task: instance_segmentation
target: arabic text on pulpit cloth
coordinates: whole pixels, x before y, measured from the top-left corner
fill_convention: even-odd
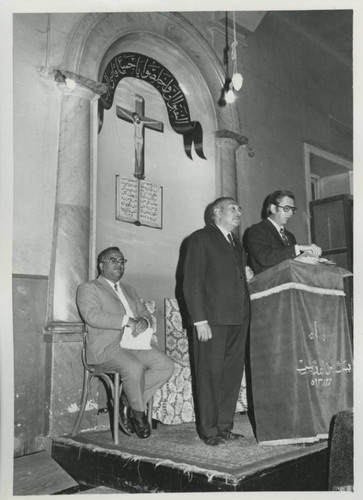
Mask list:
[[[343,287],[343,278],[352,273],[336,266],[312,265],[288,260],[257,275],[249,283],[251,298],[251,351],[252,393],[256,424],[256,435],[260,444],[279,444],[313,442],[328,437],[331,420],[339,411],[352,409],[353,381],[352,352]]]

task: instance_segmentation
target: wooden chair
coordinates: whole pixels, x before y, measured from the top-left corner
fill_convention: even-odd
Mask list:
[[[86,359],[86,350],[87,328],[85,324],[83,332],[82,362],[84,369],[83,386],[82,391],[81,404],[77,419],[71,434],[72,437],[78,434],[85,410],[90,391],[92,380],[97,377],[103,380],[107,385],[109,401],[113,411],[112,422],[111,429],[112,427],[113,440],[115,445],[119,445],[119,424],[127,435],[131,435],[123,425],[119,415],[120,398],[122,391],[122,381],[121,381],[119,372],[110,372],[106,373],[98,370],[92,366],[88,365]],[[147,413],[148,411],[148,420],[151,428],[152,420],[152,408],[153,404],[151,399],[148,404]]]

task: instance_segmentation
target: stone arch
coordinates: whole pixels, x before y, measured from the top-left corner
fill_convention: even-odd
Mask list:
[[[197,64],[199,60],[204,62],[198,69],[204,79],[215,104],[215,110],[217,125],[217,130],[228,130],[239,134],[239,123],[236,105],[231,105],[221,108],[216,105],[224,79],[223,67],[210,46],[194,27],[180,13],[160,12],[138,12],[124,13],[107,13],[87,14],[76,28],[69,42],[66,52],[64,64],[64,69],[96,81],[99,79],[101,66],[105,55],[116,42],[122,37],[137,33],[155,34],[185,53],[192,63]]]

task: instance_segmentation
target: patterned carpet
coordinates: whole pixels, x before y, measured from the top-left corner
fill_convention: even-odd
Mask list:
[[[211,476],[233,476],[235,479],[293,459],[319,451],[327,447],[327,441],[309,445],[285,445],[277,446],[259,445],[256,441],[247,415],[236,415],[234,431],[245,435],[245,439],[237,442],[230,442],[221,446],[213,447],[205,445],[199,438],[196,432],[194,423],[185,423],[173,426],[159,424],[149,439],[141,440],[134,436],[120,435],[121,444],[115,447],[109,430],[83,432],[74,438],[63,437],[55,439],[59,443],[65,443],[113,454],[119,454],[131,460],[137,460],[141,459],[153,462],[156,466],[162,464],[188,471],[200,471]]]

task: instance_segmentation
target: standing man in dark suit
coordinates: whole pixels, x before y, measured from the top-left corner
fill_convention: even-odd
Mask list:
[[[249,323],[249,298],[245,272],[245,256],[241,244],[232,232],[240,223],[241,209],[233,198],[219,198],[209,205],[205,212],[206,227],[195,232],[188,238],[184,266],[184,276],[183,287],[185,300],[191,322],[194,327],[193,340],[197,410],[197,428],[200,438],[208,445],[220,445],[226,442],[243,438],[243,436],[232,432],[235,410],[243,373],[246,341]]]
[[[301,245],[297,243],[294,235],[285,229],[285,227],[291,217],[296,213],[297,209],[295,206],[295,197],[292,192],[285,190],[278,190],[269,195],[266,201],[266,218],[251,227],[247,233],[247,249],[254,273],[257,274],[285,260],[297,257],[303,252],[306,252],[313,257],[317,258],[321,255],[322,249],[314,244],[307,244]]]
[[[125,268],[126,260],[118,247],[109,247],[98,255],[98,266],[100,273],[97,279],[85,283],[77,289],[77,303],[80,313],[88,328],[86,351],[87,362],[103,372],[118,371],[122,377],[123,391],[120,403],[120,415],[122,426],[130,434],[135,433],[140,438],[150,437],[150,427],[145,412],[147,403],[155,393],[172,375],[174,368],[172,360],[156,348],[150,345],[152,332],[151,325],[151,316],[134,289],[130,286],[121,282]]]

